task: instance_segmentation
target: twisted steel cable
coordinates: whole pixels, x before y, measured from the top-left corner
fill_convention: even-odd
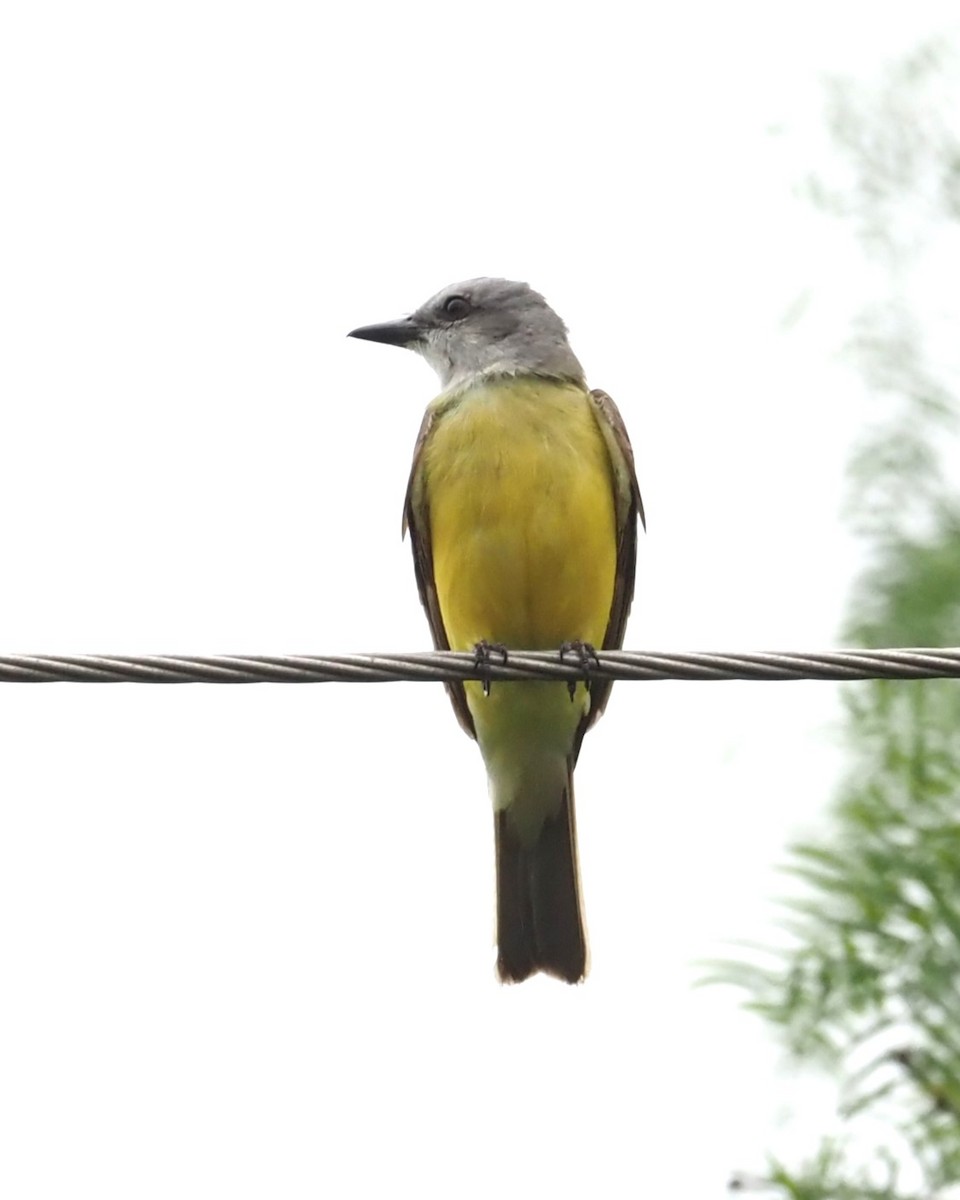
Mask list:
[[[871,650],[847,649],[820,653],[790,652],[716,653],[644,651],[601,651],[585,666],[572,654],[561,659],[559,652],[510,650],[504,664],[495,653],[493,661],[479,666],[473,653],[435,651],[418,653],[315,656],[198,656],[0,655],[0,683],[64,682],[85,683],[205,683],[212,684],[510,680],[580,680],[589,678],[611,680],[836,680],[960,678],[960,648],[900,648]]]

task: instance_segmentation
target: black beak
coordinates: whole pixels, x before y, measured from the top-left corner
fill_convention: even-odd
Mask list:
[[[423,332],[419,325],[409,316],[395,321],[365,326],[353,330],[346,336],[402,347],[410,347],[422,339]]]

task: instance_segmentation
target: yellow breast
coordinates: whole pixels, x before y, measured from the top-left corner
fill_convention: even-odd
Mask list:
[[[451,648],[468,649],[483,639],[519,648],[550,649],[577,638],[601,646],[610,614],[616,566],[616,526],[613,479],[608,455],[588,394],[578,386],[533,378],[499,378],[475,386],[441,408],[423,455],[421,492],[429,526],[439,604]]]

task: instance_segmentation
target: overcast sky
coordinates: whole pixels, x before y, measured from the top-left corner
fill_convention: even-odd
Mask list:
[[[799,186],[825,163],[821,78],[832,71],[867,77],[945,25],[952,5],[668,6],[505,4],[63,4],[31,0],[0,14],[0,427],[2,431],[0,644],[8,652],[308,653],[424,649],[429,641],[399,520],[413,440],[436,380],[416,356],[343,337],[354,325],[399,316],[451,281],[485,273],[529,280],[565,318],[590,381],[616,398],[632,435],[648,519],[627,646],[682,649],[822,649],[834,644],[858,553],[839,520],[845,459],[868,410],[858,377],[838,356],[867,278],[849,229],[815,212]],[[576,990],[542,978],[505,990],[494,981],[492,824],[481,762],[436,685],[197,688],[0,687],[0,1127],[0,1192],[11,1197],[500,1195],[721,1197],[729,1172],[816,1144],[830,1091],[785,1069],[762,1026],[722,991],[692,989],[696,966],[736,938],[772,936],[778,864],[788,837],[814,829],[838,771],[836,692],[829,684],[618,684],[606,717],[586,741],[577,778],[582,875],[594,966]]]

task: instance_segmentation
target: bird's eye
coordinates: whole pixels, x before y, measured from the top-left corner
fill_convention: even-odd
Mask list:
[[[450,296],[444,303],[443,308],[445,315],[455,320],[462,318],[470,311],[470,305],[465,297],[458,295]]]

